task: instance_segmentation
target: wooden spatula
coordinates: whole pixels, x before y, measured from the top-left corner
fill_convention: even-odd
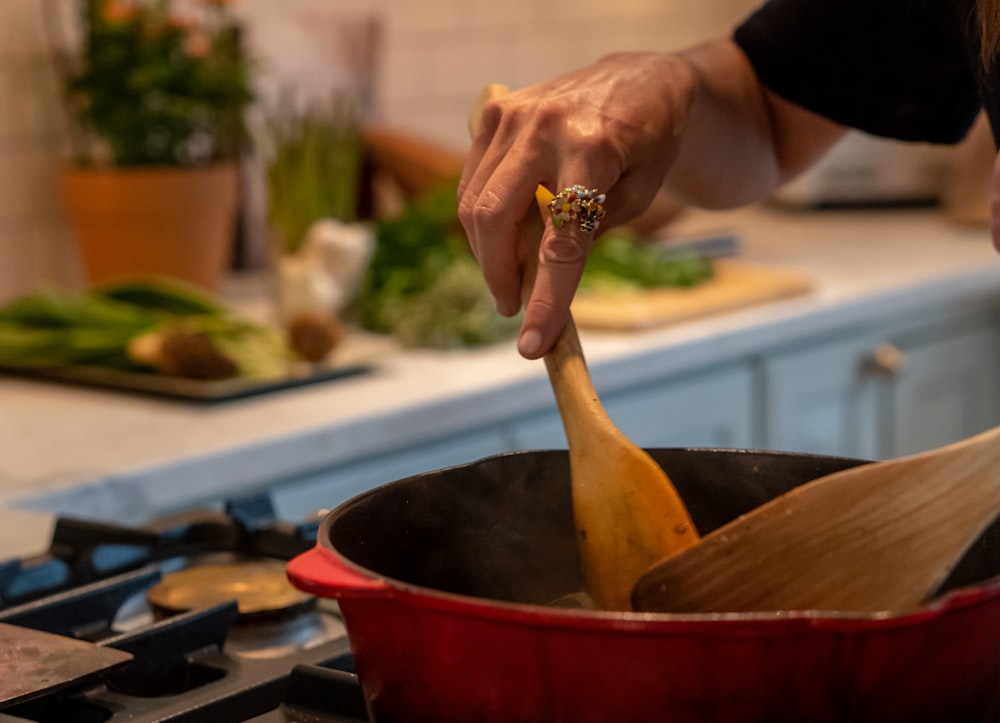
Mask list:
[[[629,610],[632,590],[641,573],[656,562],[697,542],[698,535],[685,507],[666,474],[647,453],[626,438],[605,413],[588,372],[575,325],[571,319],[552,350],[545,357],[545,363],[564,426],[570,458],[574,515],[583,566],[591,595],[599,607],[611,610]],[[545,226],[539,209],[533,206],[518,228],[524,280],[522,293],[526,303],[532,288],[537,267],[538,245]],[[469,114],[469,127],[474,138],[479,125],[483,103],[508,91],[503,85],[488,85]],[[553,194],[541,186],[536,195],[543,209]]]
[[[1000,512],[1000,427],[939,449],[889,461],[868,464],[834,473],[795,489],[705,536],[696,546],[654,566],[637,583],[632,600],[637,610],[668,612],[772,611],[776,610],[905,611],[919,607],[944,580],[962,554]]]

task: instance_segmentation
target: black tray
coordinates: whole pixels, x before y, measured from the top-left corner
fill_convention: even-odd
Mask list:
[[[319,383],[347,378],[372,371],[372,365],[364,362],[338,365],[291,365],[285,377],[266,380],[231,379],[218,381],[203,381],[168,377],[147,373],[123,371],[94,366],[72,366],[37,368],[25,368],[0,365],[0,373],[31,379],[141,394],[184,401],[208,403],[234,400]]]

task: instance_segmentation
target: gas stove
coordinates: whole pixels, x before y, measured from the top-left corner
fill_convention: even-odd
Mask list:
[[[0,647],[24,653],[22,658],[0,658],[0,723],[183,722],[234,723],[248,721],[368,721],[344,627],[336,603],[297,592],[284,577],[284,562],[314,545],[319,519],[293,523],[278,519],[266,493],[230,501],[220,510],[194,510],[133,527],[62,517],[57,520],[47,549],[33,556],[0,561]]]

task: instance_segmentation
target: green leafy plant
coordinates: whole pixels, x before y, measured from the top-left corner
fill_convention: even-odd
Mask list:
[[[74,153],[79,166],[98,166],[199,165],[236,158],[248,137],[242,113],[254,97],[251,86],[252,62],[241,45],[240,28],[230,9],[231,0],[201,0],[184,4],[187,13],[182,15],[170,0],[79,0],[79,18],[82,24],[82,45],[78,53],[63,55],[64,86],[73,128]]]

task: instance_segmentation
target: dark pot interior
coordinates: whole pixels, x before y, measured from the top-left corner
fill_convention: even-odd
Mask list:
[[[447,592],[509,602],[545,604],[583,590],[584,586],[575,544],[567,452],[558,450],[518,452],[487,458],[470,464],[429,472],[382,486],[348,501],[329,514],[320,532],[321,541],[361,567],[393,580]],[[702,535],[794,487],[831,472],[860,464],[859,460],[793,453],[699,449],[650,449],[651,454],[669,475]],[[994,524],[969,550],[943,585],[942,591],[984,580],[1000,573],[1000,525]]]

